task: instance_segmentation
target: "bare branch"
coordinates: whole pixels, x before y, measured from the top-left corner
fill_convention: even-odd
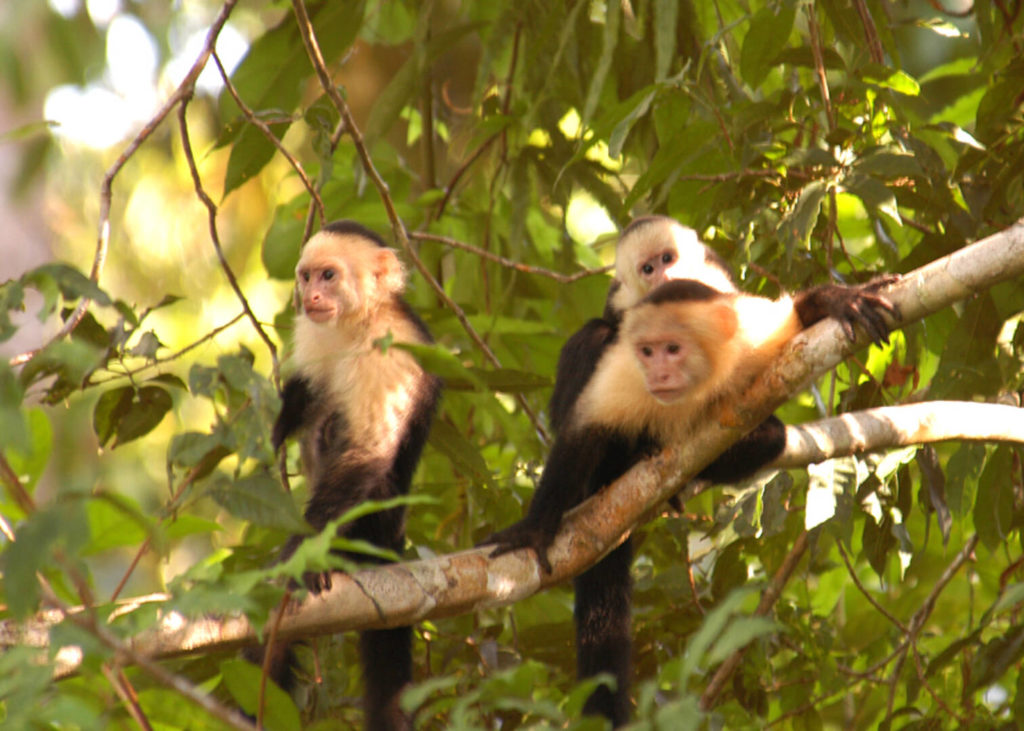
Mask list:
[[[178,111],[180,135],[184,154],[190,171],[196,193],[208,212],[208,222],[210,237],[222,268],[232,289],[239,300],[246,315],[256,331],[267,347],[272,359],[275,381],[278,377],[279,369],[276,347],[263,328],[248,302],[223,252],[217,227],[217,206],[205,191],[192,150],[186,117],[188,99],[183,99]]]
[[[1024,443],[1024,409],[1009,405],[951,401],[932,401],[915,404],[876,408],[796,426],[787,426],[786,449],[769,467],[779,469],[791,468],[878,449],[885,449],[952,440]]]

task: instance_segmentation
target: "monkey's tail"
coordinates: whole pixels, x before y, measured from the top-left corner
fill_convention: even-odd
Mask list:
[[[359,644],[365,684],[364,704],[366,729],[370,731],[405,731],[412,728],[412,718],[401,710],[399,701],[401,693],[412,681],[412,628],[407,626],[380,630],[367,630],[360,633]]]
[[[631,594],[632,590],[630,570],[632,555],[631,539],[628,539],[598,563],[575,579],[575,610],[577,630],[577,675],[580,680],[602,673],[610,673],[617,683],[614,691],[605,685],[597,688],[585,702],[584,714],[603,715],[612,722],[613,727],[624,725],[629,719],[629,687],[631,667]]]

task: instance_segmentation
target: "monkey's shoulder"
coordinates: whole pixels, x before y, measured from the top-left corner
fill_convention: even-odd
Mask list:
[[[573,407],[584,388],[591,379],[600,360],[610,344],[614,342],[617,336],[617,322],[606,318],[594,318],[587,322],[567,340],[560,352],[554,387],[549,405],[549,420],[556,433],[567,420]]]

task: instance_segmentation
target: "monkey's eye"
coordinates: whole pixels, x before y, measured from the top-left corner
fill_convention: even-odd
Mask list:
[[[645,263],[641,269],[642,273],[646,275],[650,275],[654,270],[653,265],[649,263]]]
[[[299,273],[301,277],[304,282],[309,282],[310,278],[310,272],[308,271],[303,271]]]
[[[671,354],[678,354],[681,349],[678,343],[671,343],[666,346],[667,353]]]
[[[325,269],[322,274],[322,278],[327,281],[333,280],[335,273],[333,269]]]
[[[650,357],[653,353],[653,349],[649,346],[641,346],[640,351],[645,357]]]
[[[662,255],[661,259],[663,263],[668,264],[672,262],[674,258],[673,254],[670,252],[666,252]]]

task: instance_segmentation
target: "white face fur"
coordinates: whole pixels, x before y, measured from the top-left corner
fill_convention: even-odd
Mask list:
[[[306,245],[296,269],[296,280],[303,312],[310,321],[319,324],[331,323],[354,317],[364,318],[379,305],[402,291],[404,283],[401,265],[393,251],[357,235],[320,232],[310,239]]]
[[[695,231],[667,217],[652,217],[629,230],[620,238],[616,252],[616,275],[622,285],[614,299],[615,307],[621,311],[636,304],[645,295],[664,282],[682,279],[695,279],[721,292],[736,292],[736,287],[730,275],[717,261],[709,260],[709,250],[699,240]]]

